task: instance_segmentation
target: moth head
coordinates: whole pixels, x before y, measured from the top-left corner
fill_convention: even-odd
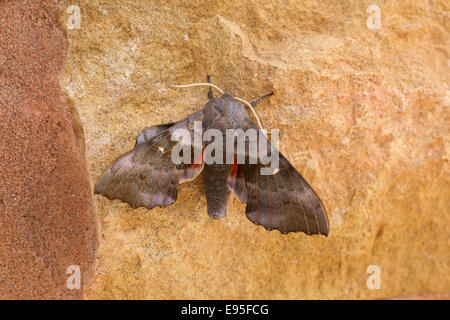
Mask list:
[[[228,92],[219,97],[211,99],[205,106],[204,113],[203,125],[207,130],[212,128],[222,130],[243,128],[244,125],[247,118],[247,114],[243,105],[235,99]]]

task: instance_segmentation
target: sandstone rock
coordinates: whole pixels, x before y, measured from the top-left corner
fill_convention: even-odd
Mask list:
[[[0,299],[79,299],[83,297],[83,289],[93,273],[97,244],[97,219],[94,211],[80,124],[75,123],[70,104],[61,86],[62,70],[67,43],[63,33],[57,27],[57,2],[32,0],[28,1],[0,1],[0,201]],[[80,283],[74,277],[67,287],[68,277],[80,275]]]
[[[275,95],[257,106],[264,127],[281,129],[280,149],[312,185],[324,202],[332,222],[329,238],[299,234],[282,235],[252,224],[245,216],[245,206],[235,198],[231,200],[227,218],[215,221],[207,216],[201,179],[181,186],[177,203],[165,209],[133,209],[123,203],[96,196],[95,204],[101,225],[98,273],[86,293],[91,298],[381,298],[450,290],[449,265],[449,218],[450,204],[448,151],[449,145],[449,31],[447,2],[387,1],[380,5],[380,28],[368,28],[370,2],[352,1],[325,2],[312,1],[175,1],[158,2],[126,1],[80,1],[82,28],[68,30],[69,52],[65,67],[64,85],[84,123],[91,183],[95,182],[103,170],[118,156],[132,148],[136,135],[146,126],[178,120],[201,108],[206,101],[206,88],[173,89],[169,85],[204,81],[207,72],[217,85],[236,96],[249,100],[273,90]],[[366,284],[370,264],[381,269],[381,290],[369,290]],[[61,1],[60,22],[63,29],[70,15],[65,11],[73,2]]]

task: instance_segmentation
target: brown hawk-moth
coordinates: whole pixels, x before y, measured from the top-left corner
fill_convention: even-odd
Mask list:
[[[267,166],[259,162],[255,164],[245,163],[239,164],[235,161],[230,164],[207,164],[203,159],[190,163],[175,164],[172,160],[170,152],[181,141],[172,141],[171,136],[176,129],[184,128],[194,135],[194,121],[201,121],[203,131],[212,128],[217,129],[224,133],[226,129],[259,129],[248,117],[243,105],[229,94],[214,98],[210,89],[208,93],[209,100],[201,110],[180,121],[148,127],[138,135],[134,149],[124,154],[105,170],[95,186],[94,193],[103,195],[110,199],[119,199],[129,204],[132,208],[143,207],[151,209],[157,206],[164,207],[171,205],[177,200],[178,184],[195,179],[201,172],[203,177],[208,215],[215,219],[226,217],[229,198],[232,192],[241,202],[246,203],[246,215],[253,223],[264,226],[268,230],[278,230],[284,234],[291,232],[303,232],[309,235],[318,234],[329,236],[329,223],[325,209],[319,197],[305,180],[283,155],[279,152],[279,168],[273,175],[261,175],[260,167]],[[250,104],[255,107],[258,98]],[[265,143],[273,148],[266,138]],[[192,156],[195,153],[192,146]]]

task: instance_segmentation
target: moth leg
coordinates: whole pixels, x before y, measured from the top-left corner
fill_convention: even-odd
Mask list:
[[[263,98],[268,97],[272,95],[273,95],[273,91],[265,95],[261,96],[257,98],[251,102],[250,103],[252,107],[255,107],[258,101]]]
[[[214,98],[213,95],[212,91],[212,87],[210,87],[208,93],[208,99],[210,100]],[[210,79],[210,75],[207,75],[207,82],[210,83],[211,83]]]

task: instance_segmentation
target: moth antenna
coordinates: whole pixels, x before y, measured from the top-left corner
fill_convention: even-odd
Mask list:
[[[262,126],[261,122],[259,118],[252,105],[248,102],[247,101],[237,97],[233,97],[234,99],[239,101],[243,103],[250,108],[258,123],[258,125],[261,130],[266,137],[267,137],[267,130],[263,129]],[[191,83],[193,84],[177,85],[172,85],[172,87],[182,88],[198,86],[209,86],[214,88],[220,92],[220,93],[225,94],[223,93],[225,92],[215,85],[211,83]]]
[[[249,107],[256,119],[258,123],[258,125],[263,133],[266,137],[267,139],[267,130],[263,129],[259,118],[253,107],[250,103],[243,99],[237,97],[233,97],[234,99],[244,103],[245,104]]]
[[[177,85],[171,85],[174,87],[184,88],[186,87],[203,86],[209,86],[214,88],[220,92],[220,93],[224,94],[224,91],[220,89],[220,88],[215,85],[211,83],[191,83],[193,84]]]

